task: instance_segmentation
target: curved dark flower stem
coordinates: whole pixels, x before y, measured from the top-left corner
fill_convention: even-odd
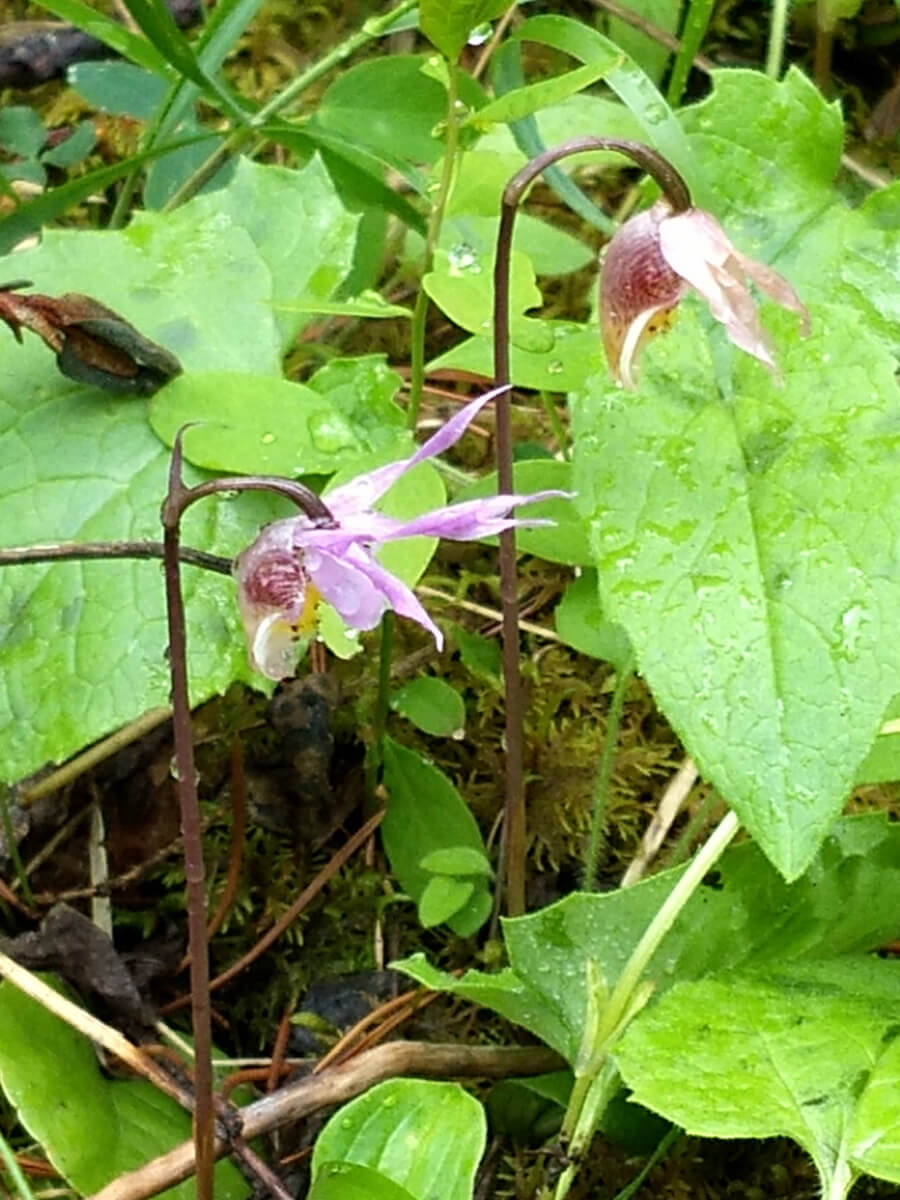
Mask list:
[[[196,1165],[196,1194],[199,1200],[213,1200],[213,1175],[216,1135],[214,1124],[210,991],[205,876],[201,822],[196,783],[187,672],[185,612],[180,583],[180,521],[187,508],[196,501],[216,493],[266,489],[290,497],[316,524],[335,523],[332,515],[320,498],[302,485],[269,477],[249,476],[211,480],[189,489],[182,478],[182,430],[178,431],[173,447],[167,495],[162,507],[164,562],[169,640],[169,658],[174,738],[185,867],[192,1024],[194,1043],[194,1138]]]
[[[254,475],[225,477],[210,480],[181,492],[187,499],[184,508],[195,501],[214,494],[258,490],[277,493],[294,502],[319,527],[335,527],[336,523],[331,512],[319,496],[305,485],[275,476]],[[181,457],[181,431],[173,447],[173,461],[175,456]]]
[[[428,221],[422,270],[422,279],[431,271],[457,164],[460,131],[459,124],[457,75],[455,65],[447,62],[447,97],[446,136],[440,178]],[[408,428],[415,430],[421,405],[425,375],[425,333],[430,299],[423,286],[419,286],[411,324],[410,385],[407,415]]]
[[[196,1162],[196,1194],[199,1200],[213,1200],[213,1172],[215,1156],[210,993],[206,922],[205,874],[200,813],[197,794],[187,676],[185,615],[181,590],[179,546],[181,517],[190,500],[190,491],[182,484],[180,436],[172,453],[168,492],[161,514],[164,531],[164,558],[175,751],[184,853],[192,1009],[192,1023],[194,1042],[194,1105],[193,1125]]]
[[[562,158],[587,151],[610,150],[621,152],[656,180],[675,213],[691,208],[691,196],[685,181],[672,165],[646,144],[624,139],[584,136],[547,149],[531,160],[507,183],[503,195],[494,274],[494,384],[499,387],[510,383],[509,316],[509,286],[513,228],[518,205],[527,189],[543,170]],[[506,792],[504,829],[506,906],[509,915],[518,915],[525,911],[525,862],[526,836],[523,763],[522,692],[520,672],[515,532],[511,529],[500,535],[500,583],[503,624],[503,652],[506,708]],[[513,493],[511,405],[508,392],[496,398],[496,448],[499,492]]]

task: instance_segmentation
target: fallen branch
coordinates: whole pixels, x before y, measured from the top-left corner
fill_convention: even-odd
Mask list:
[[[403,1075],[424,1078],[499,1078],[548,1072],[566,1066],[561,1056],[543,1047],[514,1048],[395,1042],[368,1051],[343,1064],[291,1084],[239,1110],[242,1118],[242,1137],[247,1141],[304,1117],[323,1108],[345,1102],[378,1082]],[[193,1141],[186,1141],[173,1150],[122,1176],[95,1194],[90,1200],[143,1200],[192,1176],[194,1165]],[[224,1141],[216,1139],[215,1156],[221,1157],[229,1149]]]
[[[0,48],[0,86],[23,88],[36,87],[50,79],[63,76],[70,65],[77,62],[115,57],[115,52],[102,42],[72,25],[54,22],[23,22],[10,22],[4,31],[6,36]],[[202,9],[196,0],[168,0],[167,6],[178,25],[183,28],[195,23]]]

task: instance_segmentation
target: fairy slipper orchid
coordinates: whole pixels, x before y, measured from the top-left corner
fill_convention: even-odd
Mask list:
[[[546,521],[522,519],[509,515],[515,507],[568,493],[546,491],[528,495],[499,495],[448,505],[405,521],[376,512],[373,506],[409,469],[443,452],[457,441],[480,410],[498,394],[494,390],[463,407],[409,458],[376,469],[332,490],[323,498],[332,520],[313,520],[305,515],[279,520],[263,528],[253,543],[235,560],[234,571],[238,586],[238,599],[253,667],[273,680],[293,675],[296,638],[315,631],[318,603],[324,599],[336,610],[347,626],[360,631],[373,629],[388,609],[417,622],[432,635],[439,649],[443,636],[410,587],[378,562],[373,553],[383,543],[418,536],[440,537],[462,541],[495,535],[512,526],[550,524]]]
[[[637,380],[636,363],[639,352],[649,338],[669,326],[674,310],[690,286],[706,303],[715,319],[723,324],[732,343],[775,370],[775,362],[747,283],[748,279],[776,303],[801,315],[801,332],[808,332],[808,313],[790,283],[771,268],[738,252],[717,220],[707,212],[693,207],[675,213],[663,199],[624,223],[614,235],[607,248],[601,276],[601,315],[603,340],[610,369],[626,388],[634,389]]]

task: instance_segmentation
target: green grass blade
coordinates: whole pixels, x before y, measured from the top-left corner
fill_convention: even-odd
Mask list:
[[[545,182],[563,202],[585,221],[608,236],[616,230],[615,222],[594,203],[591,199],[561,167],[553,164],[542,173]],[[523,85],[525,80],[522,64],[520,43],[509,41],[499,47],[492,60],[492,81],[496,95],[500,96]],[[546,150],[533,115],[510,123],[509,127],[519,149],[530,158]]]
[[[688,79],[693,60],[699,50],[707,31],[714,7],[715,0],[689,0],[689,5],[681,35],[680,46],[674,62],[667,90],[667,102],[675,108],[680,104]]]
[[[221,0],[212,11],[202,32],[195,44],[196,57],[202,69],[210,73],[218,70],[227,54],[235,45],[262,5],[263,0]]]
[[[34,1194],[22,1169],[14,1153],[5,1138],[0,1132],[0,1157],[18,1194],[19,1200],[35,1200]]]
[[[686,134],[665,99],[642,69],[609,39],[578,21],[564,16],[549,15],[529,18],[511,35],[517,39],[538,41],[570,55],[583,63],[607,60],[611,51],[619,54],[623,62],[606,73],[605,81],[632,113],[642,128],[646,141],[667,158],[683,175],[697,202],[703,204],[705,188],[702,172]]]
[[[231,119],[242,125],[247,122],[248,116],[243,106],[228,89],[202,66],[188,40],[178,27],[163,0],[124,0],[128,11],[150,42],[169,63],[182,75],[196,84],[206,94],[215,98]]]
[[[210,137],[205,131],[202,135],[173,142],[150,151],[132,156],[117,163],[90,173],[45,193],[0,221],[0,254],[7,254],[24,238],[38,231],[46,224],[59,218],[70,208],[82,202],[93,193],[107,187],[138,167],[173,150]]]

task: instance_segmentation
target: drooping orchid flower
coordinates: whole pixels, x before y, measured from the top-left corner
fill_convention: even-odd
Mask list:
[[[690,286],[707,304],[713,316],[724,325],[730,341],[774,370],[775,362],[747,283],[747,278],[778,304],[801,315],[801,332],[808,332],[808,313],[790,283],[777,272],[737,250],[715,217],[694,206],[675,212],[664,199],[628,220],[619,228],[608,245],[601,275],[601,315],[603,340],[611,372],[629,389],[637,385],[636,359],[642,347],[649,338],[669,325],[673,312]]]
[[[332,521],[314,520],[305,515],[279,520],[263,528],[254,542],[235,559],[234,572],[238,586],[238,599],[253,667],[270,678],[280,679],[293,674],[296,638],[315,629],[318,604],[324,598],[350,627],[361,631],[373,629],[388,609],[421,624],[441,648],[444,637],[410,587],[377,562],[373,552],[383,543],[418,536],[468,540],[495,535],[512,526],[547,524],[551,522],[509,516],[515,507],[568,493],[546,491],[528,495],[496,495],[445,506],[409,520],[399,520],[375,511],[374,505],[409,469],[445,451],[458,440],[475,416],[498,394],[495,390],[464,406],[409,458],[375,469],[331,490],[323,499]]]

